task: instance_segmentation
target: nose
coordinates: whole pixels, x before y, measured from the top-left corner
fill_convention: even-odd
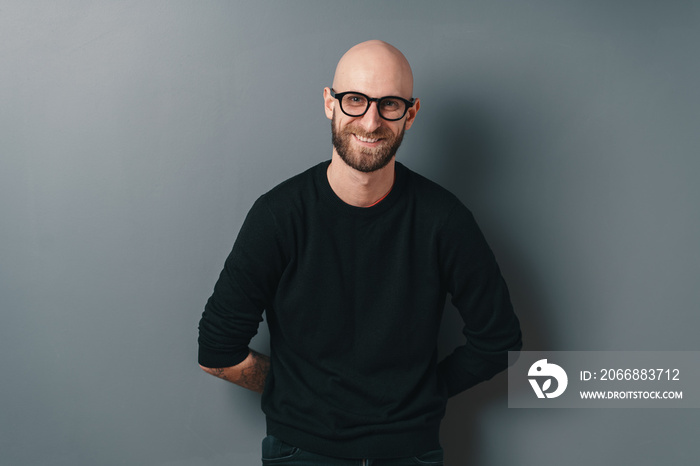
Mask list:
[[[382,122],[382,118],[379,114],[378,109],[377,102],[371,102],[369,107],[367,111],[361,118],[360,123],[364,129],[368,132],[372,132],[381,126]]]

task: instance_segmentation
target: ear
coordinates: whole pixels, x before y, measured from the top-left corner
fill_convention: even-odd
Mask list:
[[[329,87],[325,87],[323,92],[324,102],[324,108],[327,118],[332,120],[333,112],[336,99],[331,96],[330,89]]]
[[[420,100],[416,97],[414,104],[411,108],[408,109],[406,122],[405,125],[405,129],[409,129],[412,125],[417,113],[420,108]]]

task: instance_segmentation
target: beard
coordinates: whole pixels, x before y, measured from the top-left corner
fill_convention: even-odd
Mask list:
[[[334,110],[332,121],[332,143],[340,158],[350,167],[361,172],[368,173],[376,171],[386,167],[396,153],[401,144],[405,130],[405,123],[398,134],[394,135],[389,128],[382,127],[372,132],[367,132],[356,126],[349,125],[341,130],[336,129],[336,115]],[[374,148],[362,147],[352,147],[353,134],[370,139],[382,139],[382,144]]]

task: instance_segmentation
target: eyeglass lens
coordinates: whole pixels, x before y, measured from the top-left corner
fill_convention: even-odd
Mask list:
[[[406,112],[407,106],[405,102],[399,99],[389,98],[380,98],[377,106],[379,113],[384,119],[395,120],[402,118]],[[349,93],[344,95],[341,101],[341,108],[348,116],[359,116],[365,113],[368,108],[370,103],[366,97],[361,94]]]

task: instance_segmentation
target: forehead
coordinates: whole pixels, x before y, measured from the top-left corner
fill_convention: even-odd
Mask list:
[[[379,97],[389,95],[401,96],[405,95],[410,97],[410,92],[405,91],[399,80],[393,79],[389,79],[386,75],[367,73],[364,74],[359,73],[347,76],[342,79],[338,80],[338,84],[333,84],[337,91],[353,91],[363,93],[370,96]]]

